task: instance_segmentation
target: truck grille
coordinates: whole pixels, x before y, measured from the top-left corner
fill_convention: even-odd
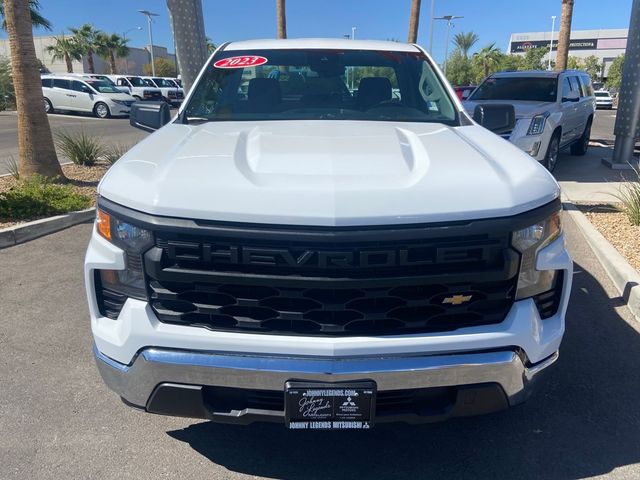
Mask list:
[[[156,231],[156,246],[145,254],[145,268],[151,305],[160,322],[201,327],[219,331],[240,331],[250,333],[353,336],[403,334],[448,331],[461,328],[502,322],[514,301],[519,257],[509,246],[509,232],[486,235],[443,235],[443,230],[420,227],[351,232],[313,229],[283,233],[266,227],[249,229],[246,234],[213,229],[209,236]]]

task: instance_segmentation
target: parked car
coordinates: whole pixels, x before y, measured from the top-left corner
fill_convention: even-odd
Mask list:
[[[137,100],[131,96],[118,90],[109,83],[93,78],[81,78],[73,76],[46,75],[41,77],[45,111],[50,114],[58,110],[68,111],[91,112],[99,118],[107,118],[111,116],[128,115],[132,104]]]
[[[155,101],[162,100],[162,92],[157,88],[146,84],[141,77],[129,75],[107,75],[118,87],[125,87],[133,97],[139,100],[151,101],[151,100]]]
[[[466,100],[471,94],[476,87],[477,86],[453,86],[454,90],[459,99],[462,101]]]
[[[475,90],[464,104],[467,111],[472,112],[479,105],[508,103],[515,107],[516,124],[513,130],[502,133],[502,137],[515,144],[547,167],[548,171],[553,171],[557,163],[560,150],[569,146],[572,155],[583,155],[587,152],[596,102],[589,75],[585,72],[572,70],[562,72],[534,71],[501,72],[491,75]]]
[[[115,82],[106,75],[104,74],[77,73],[66,74],[72,76],[74,76],[87,79],[87,78],[92,79],[96,79],[101,80],[109,84],[118,90],[123,92],[129,94],[129,88],[127,87],[117,86]]]
[[[560,186],[538,161],[471,120],[431,58],[419,46],[394,42],[329,39],[232,41],[219,49],[206,64],[175,119],[165,102],[138,102],[132,107],[131,125],[154,132],[121,157],[98,186],[97,216],[85,259],[85,280],[97,366],[105,382],[129,405],[148,412],[243,424],[271,419],[293,429],[365,429],[384,421],[427,422],[496,411],[523,402],[558,357],[572,278],[572,263],[565,246],[560,220]],[[512,105],[481,107],[480,122],[497,131],[514,127]],[[354,96],[343,82],[346,68],[361,70]],[[243,81],[248,81],[247,96],[238,94]],[[278,68],[278,78],[267,73]]]
[[[610,92],[606,90],[598,90],[594,92],[596,100],[596,108],[612,109],[613,107],[614,101],[610,94]]]
[[[172,80],[159,77],[141,77],[147,85],[161,90],[164,101],[174,106],[178,106],[181,105],[184,99],[184,90],[180,87]]]

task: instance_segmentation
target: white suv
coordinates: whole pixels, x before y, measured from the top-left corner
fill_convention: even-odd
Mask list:
[[[238,41],[221,46],[208,61],[175,118],[165,102],[136,102],[130,117],[131,125],[157,131],[135,146],[108,171],[98,187],[97,218],[85,258],[85,277],[96,361],[103,379],[127,404],[150,412],[231,422],[278,421],[293,429],[364,429],[383,421],[425,422],[496,411],[526,400],[539,377],[557,360],[572,279],[572,265],[561,228],[559,186],[550,174],[528,155],[471,120],[431,58],[417,45],[389,42],[330,39]],[[482,108],[484,124],[495,129],[512,128],[512,106]],[[354,95],[346,85],[354,77]]]
[[[560,149],[570,147],[571,155],[584,155],[588,148],[592,122],[596,106],[596,100],[589,75],[585,72],[568,70],[563,72],[532,71],[500,72],[487,77],[463,104],[469,112],[473,112],[476,106],[508,103],[514,105],[516,117],[516,124],[513,130],[500,133],[503,137],[516,145],[546,166],[552,172],[557,164]]]
[[[132,104],[136,101],[133,97],[117,89],[113,86],[101,80],[90,78],[82,78],[75,76],[62,76],[49,75],[41,77],[45,111],[50,114],[57,110],[67,111],[90,112],[100,118],[107,118],[113,116],[128,115]]]

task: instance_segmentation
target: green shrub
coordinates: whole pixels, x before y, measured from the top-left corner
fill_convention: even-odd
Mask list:
[[[88,196],[78,193],[69,185],[56,184],[45,177],[34,175],[28,179],[22,180],[5,192],[0,193],[0,218],[5,218],[13,221],[57,215],[87,208],[91,205],[91,200]]]
[[[131,145],[121,144],[113,144],[108,147],[104,156],[104,157],[110,164],[114,164],[118,160],[132,147]]]
[[[62,154],[77,165],[92,166],[103,156],[107,153],[107,149],[103,143],[95,137],[88,135],[83,131],[76,133],[61,132],[56,135],[56,145]]]
[[[633,180],[623,183],[616,197],[623,204],[621,209],[627,216],[631,224],[636,226],[640,225],[640,169],[634,167],[635,177]]]

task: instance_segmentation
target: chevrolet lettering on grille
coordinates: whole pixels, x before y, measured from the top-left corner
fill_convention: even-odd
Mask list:
[[[219,245],[211,243],[196,243],[168,240],[165,249],[168,259],[172,261],[194,261],[217,264],[266,266],[282,266],[304,268],[339,269],[344,268],[373,268],[430,265],[434,264],[466,262],[479,262],[487,259],[489,253],[487,247],[439,247],[420,245],[390,249],[352,250],[317,250],[309,249],[299,250],[233,245]]]

